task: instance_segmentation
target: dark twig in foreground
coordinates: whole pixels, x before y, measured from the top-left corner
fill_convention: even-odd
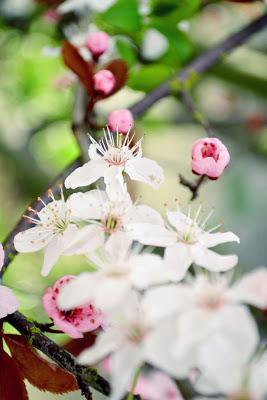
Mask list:
[[[180,184],[188,188],[191,192],[192,193],[191,200],[192,201],[198,197],[200,187],[204,182],[206,177],[203,175],[201,176],[194,182],[193,183],[189,181],[180,174],[179,173],[179,178]]]

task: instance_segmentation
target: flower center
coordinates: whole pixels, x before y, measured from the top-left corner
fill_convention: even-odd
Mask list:
[[[117,216],[112,215],[108,215],[108,217],[102,221],[103,227],[104,227],[104,231],[109,234],[113,233],[119,230],[121,226],[121,221],[119,217]]]
[[[216,161],[218,160],[219,156],[219,154],[217,152],[217,148],[215,144],[213,143],[208,143],[206,141],[202,147],[201,151],[203,159],[204,158],[211,157]]]
[[[130,328],[127,336],[129,341],[135,343],[140,343],[145,337],[147,333],[147,328],[144,326],[140,324],[132,324]]]

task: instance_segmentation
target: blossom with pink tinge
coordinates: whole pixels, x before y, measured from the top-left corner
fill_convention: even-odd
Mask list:
[[[111,130],[111,131],[115,132],[117,131],[123,134],[127,134],[129,130],[133,127],[134,123],[134,121],[132,113],[127,109],[120,109],[122,110],[118,110],[111,112],[108,118],[108,125]]]
[[[43,15],[43,20],[47,23],[53,24],[57,24],[60,20],[61,16],[60,15],[56,10],[52,9],[48,9]]]
[[[95,330],[101,326],[103,322],[103,314],[92,305],[93,304],[87,303],[87,304],[69,311],[60,310],[57,305],[57,299],[60,292],[64,285],[76,277],[71,275],[66,275],[57,281],[52,288],[47,289],[43,297],[43,305],[46,312],[53,321],[56,326],[72,338],[79,338],[83,337],[83,333]]]
[[[116,81],[114,76],[112,72],[108,70],[100,70],[100,71],[96,73],[93,77],[93,83],[95,91],[101,94],[107,95],[111,93],[114,88]]]
[[[90,51],[92,53],[93,57],[97,58],[107,51],[109,47],[110,43],[110,39],[109,35],[102,31],[97,31],[99,32],[91,32],[88,36],[86,42],[86,46]]]
[[[138,380],[135,388],[134,393],[140,395],[143,400],[182,400],[183,398],[178,390],[176,385],[174,381],[166,374],[162,372],[158,371],[153,371],[147,374],[141,374]]]
[[[219,139],[215,138],[203,138],[195,141],[192,151],[192,170],[195,174],[200,175],[205,175],[209,178],[214,180],[220,177],[223,172],[225,168],[230,162],[230,155],[226,147]]]

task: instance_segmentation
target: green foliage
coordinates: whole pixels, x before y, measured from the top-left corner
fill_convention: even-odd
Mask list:
[[[135,70],[131,71],[129,79],[128,84],[132,89],[136,90],[145,91],[149,91],[153,89],[165,81],[173,75],[174,71],[172,68],[162,64],[154,64],[152,65],[146,65],[138,67]]]
[[[130,41],[123,37],[118,37],[116,40],[116,48],[118,52],[120,57],[123,58],[127,63],[129,68],[135,64],[136,60],[136,50],[133,45]]]
[[[139,4],[138,0],[118,0],[115,4],[103,13],[98,15],[97,20],[98,25],[104,26],[107,32],[115,34],[123,33],[132,36],[136,34],[142,27],[142,19],[140,15],[138,10]]]
[[[151,15],[161,20],[166,18],[169,22],[178,22],[184,19],[190,18],[198,9],[200,4],[200,0],[151,0]]]

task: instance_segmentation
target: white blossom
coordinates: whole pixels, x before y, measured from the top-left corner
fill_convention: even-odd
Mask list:
[[[194,263],[211,271],[225,271],[231,269],[236,265],[238,260],[236,255],[220,255],[208,248],[210,248],[226,242],[230,242],[234,241],[239,243],[239,238],[231,232],[220,233],[220,232],[213,233],[204,230],[208,217],[201,223],[198,220],[201,208],[199,207],[194,218],[190,218],[190,211],[187,216],[178,210],[174,212],[167,212],[167,217],[169,225],[166,227],[161,225],[153,226],[146,222],[129,225],[129,231],[132,237],[137,240],[146,245],[152,245],[162,247],[166,247],[165,256],[166,267],[172,272],[174,281],[183,279],[191,264]]]
[[[142,45],[141,48],[141,53],[144,58],[148,60],[155,60],[161,57],[167,50],[169,46],[169,43],[166,37],[162,33],[152,27],[145,32]]]
[[[120,194],[123,196],[126,189],[126,185],[123,179],[123,172],[127,173],[131,179],[147,183],[154,188],[158,188],[164,178],[162,169],[155,161],[142,156],[142,151],[141,140],[131,146],[133,139],[133,134],[131,137],[130,130],[126,136],[118,133],[112,134],[108,128],[104,133],[104,138],[97,143],[94,138],[90,137],[92,143],[89,148],[89,153],[90,161],[78,168],[68,176],[65,182],[65,187],[74,189],[78,187],[90,185],[102,177],[104,177],[107,192],[111,199],[117,199]]]

